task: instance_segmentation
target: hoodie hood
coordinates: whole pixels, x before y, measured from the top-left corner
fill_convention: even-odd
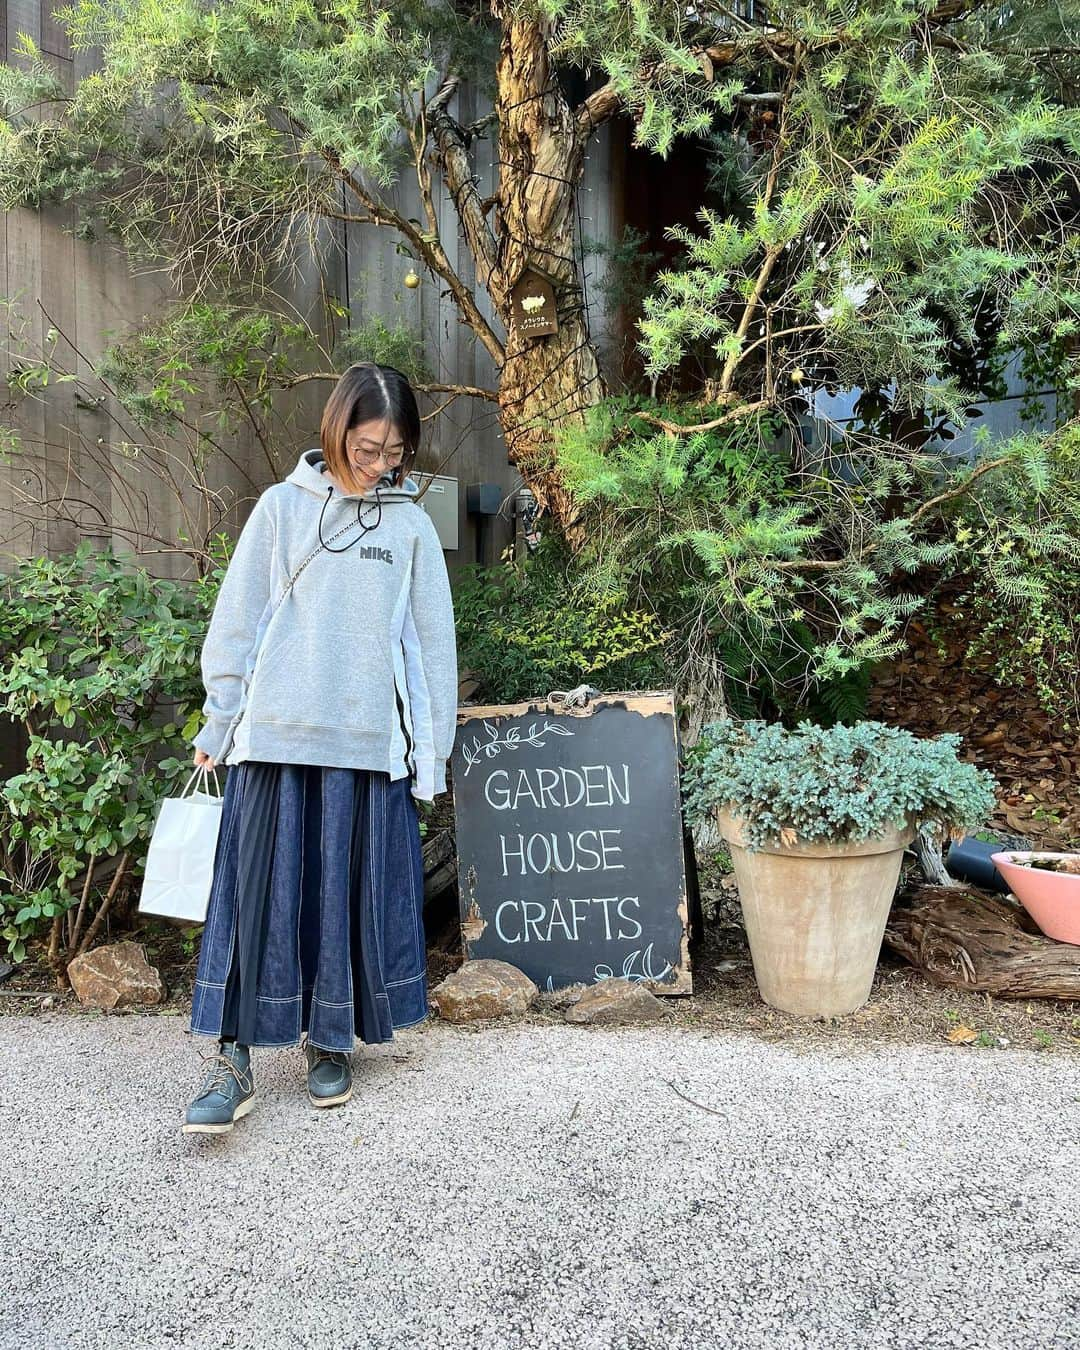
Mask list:
[[[402,501],[415,502],[419,495],[419,486],[413,478],[406,476],[402,484],[396,486],[391,482],[392,470],[386,470],[375,485],[361,493],[343,493],[333,484],[325,471],[325,463],[322,447],[316,447],[302,452],[295,467],[287,476],[286,480],[315,495],[324,503],[328,495],[328,489],[333,488],[332,497],[344,499],[378,501],[383,504]]]

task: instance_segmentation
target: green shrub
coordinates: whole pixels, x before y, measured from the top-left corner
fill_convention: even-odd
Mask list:
[[[671,684],[662,656],[669,636],[652,612],[627,606],[619,595],[590,587],[574,567],[559,537],[547,534],[534,553],[518,560],[508,556],[495,568],[463,567],[455,580],[455,606],[460,667],[481,679],[485,697],[494,702],[516,702],[544,696],[553,689],[565,689],[587,682],[605,690],[641,689]]]
[[[966,657],[989,666],[1001,686],[1030,685],[1043,709],[1067,732],[1080,728],[1080,526],[1080,424],[1072,422],[1041,444],[1032,462],[1038,471],[1023,478],[996,474],[976,497],[962,500],[955,525],[957,555],[947,574],[963,584],[947,622],[962,627],[967,638]],[[944,624],[935,624],[934,636],[940,641]]]
[[[929,831],[970,829],[982,823],[994,806],[996,783],[988,773],[958,759],[959,737],[952,732],[924,740],[903,729],[869,721],[850,727],[821,728],[804,721],[793,731],[775,723],[724,719],[707,723],[698,742],[689,750],[683,781],[684,804],[690,824],[699,824],[719,806],[728,806],[745,821],[747,843],[755,849],[791,830],[800,841],[855,842],[910,822]]]
[[[399,319],[392,328],[379,314],[375,314],[356,324],[340,338],[334,357],[339,363],[348,362],[370,361],[395,367],[403,372],[412,383],[423,383],[433,380],[434,376],[424,357],[424,345],[422,336]]]
[[[775,419],[751,414],[708,430],[671,434],[648,419],[658,417],[674,425],[699,426],[731,415],[724,408],[702,404],[672,407],[622,396],[590,410],[582,427],[570,425],[559,435],[558,458],[562,480],[578,506],[587,537],[576,566],[627,605],[652,611],[676,637],[669,659],[679,690],[707,708],[726,707],[741,716],[806,708],[818,696],[826,719],[849,715],[862,706],[859,673],[904,649],[903,622],[923,601],[890,580],[948,552],[883,517],[896,465],[861,466],[859,482],[846,482],[836,465],[800,462]],[[867,557],[850,553],[851,541],[875,542]]]
[[[941,583],[961,573],[970,581],[970,601],[1003,682],[1031,678],[1046,703],[1074,722],[1080,713],[1080,627],[1075,622],[1080,578],[1080,422],[1048,434],[1023,433],[992,445],[982,436],[972,461],[927,446],[918,452],[870,437],[832,451],[797,451],[774,418],[703,404],[672,407],[623,396],[607,400],[559,434],[558,460],[563,483],[577,504],[585,538],[573,565],[584,584],[656,615],[673,637],[666,656],[677,691],[700,706],[741,716],[852,723],[865,714],[874,669],[906,649],[905,620],[923,608]]]
[[[3,605],[0,611],[0,709],[23,725],[28,735],[26,766],[0,786],[0,933],[12,959],[22,961],[30,937],[51,926],[50,956],[59,969],[97,930],[93,921],[105,903],[113,911],[141,875],[158,800],[181,787],[192,768],[190,742],[200,725],[203,694],[198,657],[221,571],[191,586],[161,579],[111,552],[94,552],[86,541],[72,555],[25,561],[3,580]],[[107,858],[116,858],[116,867],[101,868]]]

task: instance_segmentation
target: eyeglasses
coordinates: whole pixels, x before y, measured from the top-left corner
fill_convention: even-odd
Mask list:
[[[396,456],[392,457],[383,450],[376,450],[358,446],[354,447],[346,446],[346,450],[350,457],[356,458],[365,466],[373,466],[380,458],[384,459],[387,468],[392,470],[401,466],[404,458],[404,452],[399,452]]]

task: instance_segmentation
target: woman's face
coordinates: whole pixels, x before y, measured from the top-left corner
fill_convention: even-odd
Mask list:
[[[387,470],[393,470],[400,462],[404,452],[404,443],[399,433],[388,418],[363,422],[350,428],[346,434],[345,443],[346,455],[350,468],[362,490],[373,487]]]

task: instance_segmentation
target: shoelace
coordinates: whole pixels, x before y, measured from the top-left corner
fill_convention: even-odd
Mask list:
[[[347,1057],[345,1052],[328,1051],[321,1047],[313,1046],[305,1040],[305,1048],[309,1050],[313,1057],[310,1066],[313,1070],[324,1058],[339,1065],[347,1065]]]
[[[246,1090],[246,1085],[241,1075],[247,1071],[240,1069],[228,1056],[221,1052],[212,1052],[205,1054],[200,1051],[200,1057],[206,1062],[212,1062],[213,1066],[208,1071],[207,1078],[200,1096],[216,1090],[223,1090],[227,1086],[230,1073],[236,1080],[238,1085],[242,1090]]]

